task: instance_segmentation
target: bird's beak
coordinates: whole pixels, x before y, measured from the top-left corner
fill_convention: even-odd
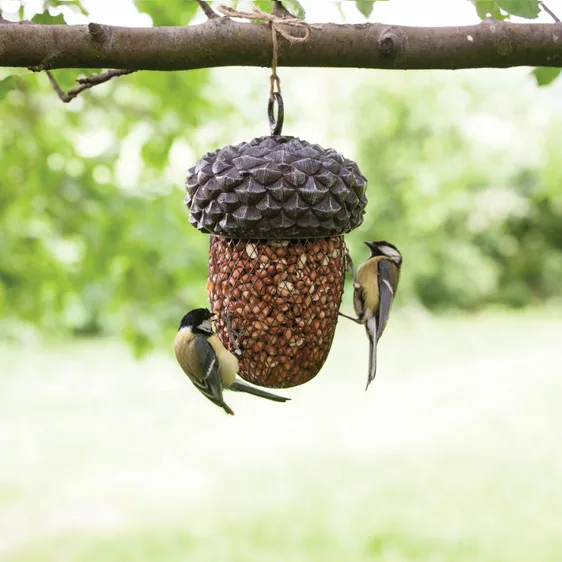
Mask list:
[[[371,242],[365,241],[364,243],[370,250],[375,251],[376,251],[376,246]]]

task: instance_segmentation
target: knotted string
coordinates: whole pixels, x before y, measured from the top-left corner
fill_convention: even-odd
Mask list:
[[[273,50],[271,66],[272,72],[270,79],[270,100],[273,100],[275,92],[281,93],[280,78],[277,73],[279,45],[278,44],[278,35],[280,35],[293,44],[307,41],[313,29],[321,29],[319,25],[310,24],[299,18],[293,17],[280,17],[261,10],[255,6],[252,7],[252,12],[243,12],[227,6],[219,5],[217,8],[219,12],[228,17],[262,21],[268,24],[271,30],[272,36]],[[292,26],[300,29],[304,29],[304,36],[294,34],[282,26]]]

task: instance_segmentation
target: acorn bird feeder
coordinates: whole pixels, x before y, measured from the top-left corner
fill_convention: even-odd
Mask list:
[[[333,150],[292,137],[280,135],[283,115],[281,95],[274,94],[279,107],[277,124],[273,119],[272,100],[269,109],[273,134],[207,153],[188,172],[185,201],[190,210],[190,223],[199,230],[210,235],[208,291],[212,311],[217,314],[216,327],[220,339],[230,350],[234,350],[233,331],[241,351],[239,375],[249,382],[266,387],[285,388],[305,383],[317,374],[327,358],[335,330],[343,292],[347,255],[343,235],[361,224],[366,203],[366,180],[361,174],[356,163],[345,158]]]

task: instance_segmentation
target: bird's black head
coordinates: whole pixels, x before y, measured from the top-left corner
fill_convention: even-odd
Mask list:
[[[198,308],[191,311],[184,315],[180,323],[179,330],[183,328],[189,328],[194,333],[206,335],[209,335],[213,333],[211,321],[213,315],[211,314],[210,310],[203,308]]]
[[[388,258],[392,260],[397,266],[401,266],[402,262],[402,256],[398,249],[392,244],[383,240],[380,241],[366,242],[365,243],[369,248],[371,252],[371,257],[379,256],[383,256]]]

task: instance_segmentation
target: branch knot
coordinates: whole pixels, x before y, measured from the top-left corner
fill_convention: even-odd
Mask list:
[[[404,38],[402,34],[394,28],[391,27],[384,30],[379,39],[378,44],[380,54],[386,57],[392,57],[394,58],[400,55],[403,50],[404,44]]]
[[[111,30],[108,26],[95,23],[88,23],[88,29],[92,40],[96,42],[101,44],[106,43],[110,40],[111,36]]]

